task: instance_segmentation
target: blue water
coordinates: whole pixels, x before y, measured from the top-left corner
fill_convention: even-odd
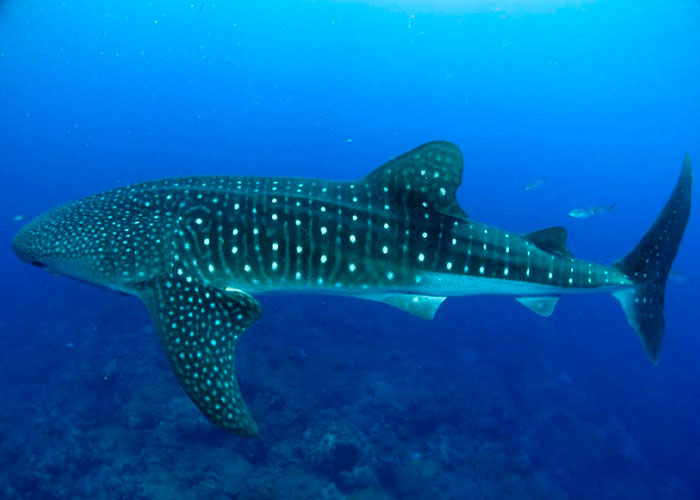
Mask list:
[[[452,140],[464,150],[465,170],[458,201],[473,219],[522,233],[559,224],[569,228],[569,245],[576,256],[608,263],[626,254],[651,224],[672,189],[685,151],[700,162],[700,6],[692,1],[521,2],[516,9],[496,10],[484,2],[342,2],[137,2],[0,0],[0,221],[2,285],[0,319],[0,498],[393,499],[613,498],[700,499],[700,399],[699,224],[692,216],[674,267],[682,276],[669,282],[666,297],[666,336],[659,365],[650,364],[616,302],[606,295],[564,297],[551,319],[540,319],[508,297],[450,298],[430,323],[384,305],[336,297],[260,297],[264,318],[248,330],[236,352],[242,390],[261,429],[260,437],[248,441],[227,434],[205,421],[181,390],[165,360],[144,306],[138,301],[26,266],[12,254],[10,239],[26,220],[57,204],[132,182],[189,174],[280,175],[357,179],[388,159],[431,139]],[[615,213],[581,220],[568,217],[569,209],[615,203]],[[537,179],[545,179],[537,189],[524,188]]]

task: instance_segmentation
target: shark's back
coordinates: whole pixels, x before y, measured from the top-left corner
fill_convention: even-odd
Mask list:
[[[461,179],[462,160],[460,151],[450,143],[435,142],[391,161],[364,178],[354,181],[334,181],[292,178],[234,177],[221,176],[173,178],[129,186],[86,199],[73,205],[82,213],[87,209],[111,220],[124,219],[124,232],[110,237],[112,252],[132,254],[121,262],[126,266],[115,271],[125,281],[139,281],[152,275],[139,262],[138,255],[148,256],[151,262],[154,251],[159,253],[160,270],[203,280],[218,287],[239,286],[260,290],[272,290],[282,282],[286,290],[324,287],[344,293],[414,283],[416,263],[428,268],[439,265],[452,218],[466,218],[456,201],[455,193]],[[426,255],[425,262],[417,262],[416,255]],[[130,245],[138,246],[136,258]]]

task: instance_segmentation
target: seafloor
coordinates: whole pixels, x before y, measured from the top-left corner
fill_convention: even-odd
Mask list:
[[[634,334],[612,330],[626,327],[623,318],[604,322],[604,315],[617,312],[610,299],[587,299],[588,314],[579,313],[578,298],[563,302],[560,313],[546,322],[505,298],[449,300],[433,322],[422,321],[380,304],[334,297],[262,297],[264,316],[243,338],[237,352],[237,366],[243,392],[260,426],[260,436],[252,441],[229,435],[204,420],[182,391],[167,364],[144,307],[138,300],[47,277],[39,289],[18,291],[31,302],[6,319],[0,343],[4,400],[0,410],[0,498],[264,500],[271,499],[556,499],[627,498],[639,500],[692,499],[698,489],[662,463],[672,461],[673,449],[638,431],[633,416],[647,403],[637,389],[623,386],[617,399],[616,381],[604,370],[616,362],[590,346],[610,338],[636,350]],[[603,310],[590,315],[592,305]]]

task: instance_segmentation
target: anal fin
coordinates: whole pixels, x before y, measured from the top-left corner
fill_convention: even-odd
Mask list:
[[[162,276],[143,285],[140,296],[147,304],[168,360],[184,390],[204,415],[217,426],[236,434],[251,437],[257,435],[257,426],[241,395],[234,371],[234,350],[240,335],[248,326],[259,318],[261,313],[259,304],[251,295],[239,290],[221,291],[204,283],[190,282],[176,275]]]
[[[516,300],[535,313],[544,317],[549,317],[553,312],[559,299],[557,296],[548,296],[546,297],[517,297]]]

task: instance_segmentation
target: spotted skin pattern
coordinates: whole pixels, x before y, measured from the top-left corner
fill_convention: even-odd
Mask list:
[[[359,180],[338,182],[312,179],[245,177],[194,177],[167,179],[120,188],[51,210],[34,219],[17,234],[13,243],[16,253],[24,260],[79,279],[140,296],[148,306],[171,365],[187,394],[212,422],[232,432],[247,436],[255,435],[258,429],[240,394],[233,367],[235,346],[241,333],[260,316],[260,306],[250,294],[271,292],[344,294],[385,302],[423,317],[432,317],[444,296],[509,293],[539,314],[550,314],[560,294],[638,289],[640,268],[629,271],[619,266],[606,266],[573,258],[566,247],[566,230],[556,227],[522,236],[472,221],[457,204],[456,193],[462,178],[462,155],[458,148],[448,142],[431,142],[396,158]],[[685,225],[682,214],[672,217],[677,240],[668,243],[677,247]]]

